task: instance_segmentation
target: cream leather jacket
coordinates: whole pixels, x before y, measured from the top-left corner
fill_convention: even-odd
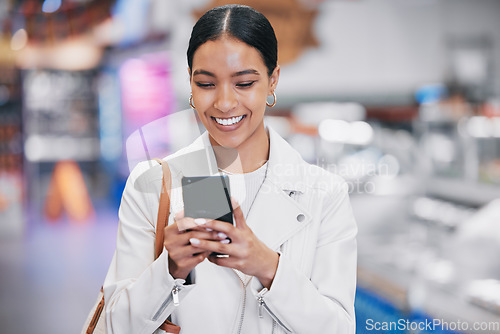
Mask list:
[[[319,334],[355,334],[354,298],[355,294],[357,249],[355,240],[357,229],[349,201],[347,185],[341,178],[304,162],[297,152],[270,127],[270,155],[267,176],[246,221],[256,235],[272,249],[280,253],[278,268],[270,290],[265,289],[255,277],[246,284],[232,269],[217,266],[207,260],[199,264],[191,274],[194,283],[186,286],[183,279],[175,279],[169,274],[167,250],[154,262],[154,241],[162,171],[156,162],[142,162],[132,171],[125,187],[119,213],[119,224],[116,250],[104,284],[106,328],[108,333],[123,334],[130,333],[137,334],[164,333],[158,327],[170,314],[173,322],[182,327],[181,334],[286,333]],[[209,134],[205,133],[191,145],[168,157],[173,179],[171,213],[183,209],[180,176],[211,175],[217,173],[215,157],[208,139]]]

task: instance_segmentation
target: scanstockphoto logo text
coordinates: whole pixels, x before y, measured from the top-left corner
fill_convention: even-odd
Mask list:
[[[454,331],[464,332],[472,330],[473,331],[483,331],[486,333],[490,333],[496,331],[500,331],[500,321],[496,322],[467,322],[459,320],[455,321],[446,321],[443,319],[427,319],[418,321],[406,319],[399,319],[398,321],[386,322],[382,322],[371,319],[366,319],[365,328],[368,331],[374,331],[374,333],[384,333],[392,331],[409,331],[416,332],[425,331],[429,332]]]

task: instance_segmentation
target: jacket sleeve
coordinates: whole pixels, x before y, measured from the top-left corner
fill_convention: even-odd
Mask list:
[[[285,254],[281,254],[276,274],[270,290],[264,289],[257,292],[258,286],[253,286],[255,295],[264,302],[266,308],[286,332],[305,334],[310,333],[355,334],[355,326],[354,302],[356,285],[357,253],[356,239],[357,229],[348,196],[347,185],[343,179],[334,193],[330,192],[324,202],[321,221],[311,275],[311,278],[299,271]]]
[[[107,333],[117,333],[121,334],[132,333],[153,333],[165,320],[174,309],[172,293],[175,286],[179,291],[180,300],[193,286],[183,286],[184,280],[174,278],[169,274],[168,265],[168,255],[166,250],[154,261],[154,251],[155,229],[156,223],[162,170],[158,167],[158,173],[152,173],[148,163],[141,163],[132,172],[127,181],[123,194],[119,211],[119,222],[116,249],[103,286],[105,301],[105,316]],[[151,174],[157,175],[152,178]]]

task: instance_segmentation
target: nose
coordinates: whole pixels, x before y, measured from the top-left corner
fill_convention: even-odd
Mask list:
[[[226,113],[230,111],[238,105],[238,100],[236,94],[232,88],[228,84],[223,86],[219,86],[214,104],[214,107],[224,113]]]

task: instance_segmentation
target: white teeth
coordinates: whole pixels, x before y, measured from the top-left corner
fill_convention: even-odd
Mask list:
[[[235,124],[239,122],[243,119],[244,115],[236,117],[228,118],[221,119],[223,118],[218,118],[214,117],[217,122],[218,123],[222,125],[231,125]]]

